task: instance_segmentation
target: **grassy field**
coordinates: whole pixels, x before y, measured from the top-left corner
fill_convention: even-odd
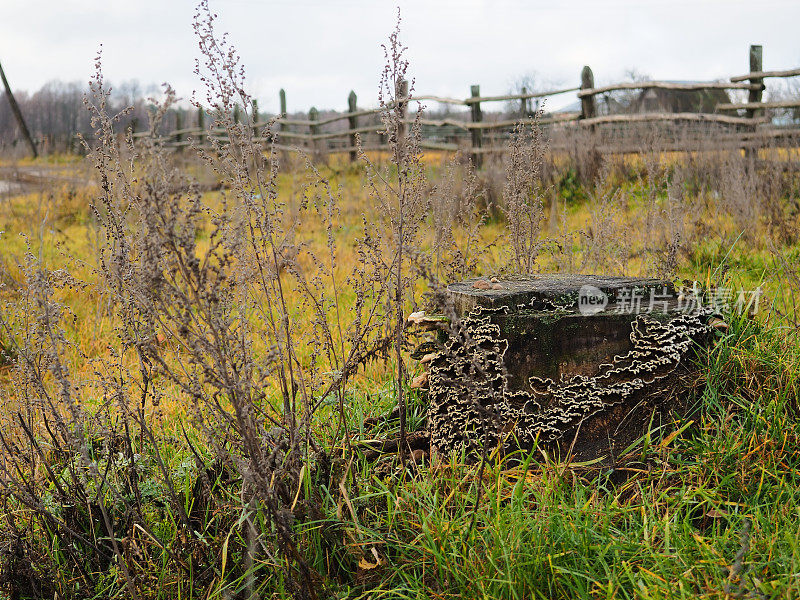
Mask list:
[[[361,153],[353,165],[342,156],[311,157],[263,145],[281,131],[258,129],[239,55],[215,29],[215,14],[201,1],[193,21],[201,59],[196,70],[207,130],[204,147],[165,148],[158,136],[133,136],[104,81],[100,57],[85,101],[94,131],[80,156],[0,161],[0,190],[0,599],[105,599],[542,598],[800,598],[800,339],[800,176],[797,147],[734,148],[720,148],[719,129],[643,129],[630,140],[653,149],[629,155],[599,155],[604,129],[557,126],[543,133],[534,121],[512,131],[503,155],[488,154],[479,170],[466,157],[421,151],[419,122],[409,124],[399,92],[411,76],[397,27],[387,41],[379,88],[383,153]],[[418,343],[405,320],[415,310],[444,314],[453,333],[460,326],[443,290],[447,284],[477,275],[489,278],[532,273],[575,273],[656,277],[702,290],[721,313],[714,344],[696,348],[697,376],[684,389],[687,411],[671,414],[616,456],[581,462],[544,444],[508,457],[488,445],[483,453],[376,452],[376,446],[426,429],[426,393],[411,384],[424,369],[411,355]],[[179,101],[167,85],[159,99],[146,104],[155,133]],[[659,142],[685,134],[706,151],[660,153]],[[757,312],[736,310],[739,292],[760,297]]]
[[[800,596],[799,407],[800,350],[793,302],[798,293],[797,178],[781,169],[748,170],[743,156],[674,157],[655,154],[610,161],[594,182],[577,181],[573,167],[559,160],[524,181],[524,220],[507,210],[515,190],[507,163],[490,164],[473,176],[463,165],[435,155],[420,156],[416,164],[410,247],[424,257],[425,269],[445,282],[471,274],[495,275],[520,270],[513,231],[534,235],[526,250],[537,270],[660,276],[737,290],[765,289],[756,318],[728,313],[729,330],[701,357],[703,367],[691,416],[650,432],[610,468],[578,464],[536,450],[520,465],[493,455],[484,468],[455,456],[403,470],[393,456],[367,463],[359,447],[364,440],[397,434],[395,421],[366,427],[363,419],[386,414],[396,402],[397,354],[382,347],[345,374],[355,316],[375,310],[375,324],[359,329],[371,341],[391,340],[391,248],[399,240],[390,191],[402,175],[378,155],[359,166],[336,163],[284,170],[246,197],[268,196],[274,243],[263,246],[283,254],[266,286],[251,290],[260,263],[219,232],[238,219],[252,229],[263,214],[235,212],[248,201],[232,185],[213,192],[168,186],[188,173],[213,184],[219,177],[188,158],[138,161],[127,173],[125,233],[114,234],[109,190],[82,159],[43,160],[17,167],[56,170],[68,180],[0,198],[0,270],[4,356],[0,372],[2,451],[0,582],[8,597],[109,598],[387,597],[430,598],[787,598]],[[273,365],[294,366],[310,400],[288,411],[309,426],[289,429],[280,378]],[[420,276],[410,260],[404,271],[402,306],[406,313],[419,307],[438,279]],[[216,320],[202,282],[215,293],[231,290],[224,320]],[[424,417],[424,397],[405,387],[411,429]],[[269,298],[276,281],[286,287],[285,315],[276,320]],[[124,239],[133,244],[127,272],[111,268]],[[225,387],[216,374],[237,375],[243,369],[254,385]],[[124,282],[135,279],[166,290],[155,300]],[[159,185],[157,210],[135,212]],[[283,445],[275,423],[303,436]],[[191,296],[188,309],[170,312],[182,295]],[[290,324],[291,334],[271,333],[274,322]],[[155,255],[167,280],[147,270]],[[402,349],[408,380],[417,368]],[[273,356],[288,347],[293,356],[287,362]],[[201,346],[219,334],[226,344]],[[147,244],[160,234],[159,255]],[[222,348],[233,358],[221,371]],[[207,328],[192,338],[191,323]],[[234,333],[228,338],[214,328],[223,325]],[[195,278],[191,258],[202,261]]]

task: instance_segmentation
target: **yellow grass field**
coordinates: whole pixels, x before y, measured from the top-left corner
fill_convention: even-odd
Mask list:
[[[800,532],[796,531],[800,428],[796,417],[800,351],[796,342],[799,246],[795,172],[749,169],[744,156],[628,155],[609,160],[595,181],[580,181],[569,156],[552,158],[521,196],[525,210],[514,217],[507,207],[514,190],[506,164],[495,160],[476,173],[441,152],[421,156],[408,253],[402,299],[404,314],[429,306],[426,294],[455,279],[513,275],[518,269],[520,238],[527,235],[535,271],[657,276],[706,288],[765,292],[755,318],[727,314],[730,329],[710,354],[697,387],[705,390],[691,419],[652,431],[611,470],[533,453],[521,467],[493,454],[480,467],[460,459],[402,469],[393,457],[365,461],[363,451],[370,440],[397,434],[395,424],[379,419],[397,404],[397,359],[393,350],[392,265],[398,232],[389,191],[398,179],[388,155],[373,154],[356,166],[337,156],[311,167],[298,155],[268,183],[235,191],[190,156],[173,154],[165,164],[182,175],[159,185],[160,164],[131,164],[122,209],[155,197],[158,210],[123,213],[124,235],[112,232],[101,180],[84,159],[65,157],[0,163],[0,172],[24,185],[0,193],[0,496],[6,522],[0,529],[0,549],[18,547],[22,559],[0,559],[0,590],[26,577],[58,597],[120,597],[135,587],[146,598],[228,598],[250,585],[265,597],[290,597],[308,568],[313,585],[344,597],[528,597],[550,588],[553,597],[656,597],[728,597],[730,581],[775,597],[796,595]],[[359,310],[377,314],[369,340],[390,340],[345,377],[342,370]],[[421,428],[425,417],[425,396],[407,387],[422,368],[408,356],[417,339],[402,344],[409,429]],[[257,240],[261,213],[244,211],[245,200],[268,208],[272,240],[258,248],[268,260],[250,262],[251,248],[226,231]],[[158,297],[192,300],[146,310],[151,297],[141,282],[165,274]],[[729,569],[746,534],[752,571],[732,579]],[[123,240],[136,243],[123,272],[114,271],[113,259]],[[219,318],[208,289],[234,299]],[[190,185],[169,186],[186,174],[202,183],[193,205]],[[272,303],[277,285],[286,299],[285,316]],[[281,387],[290,366],[300,389]],[[300,432],[291,451],[279,430]],[[297,408],[285,406],[287,397],[314,401]],[[277,277],[258,271],[266,264],[279,264]],[[154,250],[143,230],[162,240]]]

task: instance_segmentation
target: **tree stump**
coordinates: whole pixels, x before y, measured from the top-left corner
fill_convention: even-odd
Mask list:
[[[545,446],[565,457],[569,451],[577,461],[600,459],[609,463],[650,428],[667,422],[669,415],[683,413],[697,376],[696,349],[708,344],[712,336],[711,314],[696,298],[680,295],[671,284],[660,280],[559,274],[498,280],[473,279],[451,285],[448,289],[460,322],[441,338],[436,352],[428,355],[428,427],[432,449],[441,453],[464,450],[473,454],[487,445],[511,452]]]

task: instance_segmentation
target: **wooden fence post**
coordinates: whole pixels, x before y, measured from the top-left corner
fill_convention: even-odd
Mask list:
[[[349,135],[351,149],[349,155],[350,161],[354,163],[357,159],[357,149],[356,151],[357,136],[354,132]],[[348,112],[355,113],[357,108],[357,95],[352,89],[348,97]],[[353,130],[357,129],[358,121],[357,117],[353,115],[348,117],[349,128]]]
[[[471,155],[473,164],[476,169],[481,167],[482,163],[482,155],[478,151],[482,146],[482,131],[478,127],[471,130],[472,151]],[[480,102],[474,102],[470,104],[471,114],[471,120],[473,124],[482,123],[482,114]],[[476,98],[480,97],[480,85],[471,85],[471,97]]]
[[[258,127],[257,125],[259,117],[258,105],[258,101],[254,98],[252,101],[252,133],[253,137],[258,137]]]
[[[601,160],[597,147],[596,125],[591,125],[588,130],[589,134],[588,143],[578,141],[581,136],[575,136],[576,143],[573,158],[576,162],[576,169],[579,179],[584,183],[592,182],[596,177],[600,166]],[[596,109],[595,94],[581,97],[581,111],[580,120],[596,117]],[[581,90],[589,90],[594,88],[594,77],[590,66],[584,66],[581,73]],[[586,147],[579,147],[578,143],[582,146],[586,143]]]
[[[403,145],[405,144],[407,132],[407,126],[405,122],[407,118],[408,110],[408,101],[409,87],[407,79],[401,79],[398,83],[396,91],[396,99],[399,103],[401,114],[401,121],[398,128],[398,144]]]
[[[183,140],[183,134],[179,131],[183,129],[184,120],[183,119],[183,109],[177,109],[175,113],[175,129],[177,132],[175,135],[175,143],[180,144]],[[179,153],[182,149],[182,146],[177,144],[177,150]]]
[[[318,121],[319,117],[317,107],[311,107],[308,114],[308,118],[312,123],[309,127],[311,137],[319,134],[319,126],[313,124],[314,121]],[[313,137],[309,141],[313,160],[317,160],[319,156],[317,141]]]
[[[285,91],[282,87],[279,91],[280,113],[280,118],[284,120],[287,116],[287,108],[286,95]],[[280,127],[280,131],[286,131],[287,129],[285,124],[281,123]]]
[[[521,114],[522,118],[526,118],[529,114],[528,110],[529,100],[528,98],[521,98]],[[524,85],[521,89],[521,94],[523,95],[527,94],[527,89]]]
[[[595,95],[585,96],[581,98],[581,119],[587,119],[596,116],[596,112]],[[584,66],[581,73],[581,90],[590,89],[594,88],[594,79],[592,69],[588,66]]]
[[[749,51],[749,71],[750,73],[763,71],[763,50],[761,45],[751,45]],[[763,78],[749,78],[750,85],[758,85],[760,89],[750,89],[748,96],[748,102],[761,102],[763,91]],[[745,156],[748,161],[748,168],[754,169],[756,160],[758,153],[758,149],[748,145],[745,149]],[[746,109],[745,115],[749,118],[754,119],[762,113],[762,109]],[[755,124],[752,128],[755,129]]]
[[[201,144],[203,143],[205,126],[205,113],[203,107],[198,107],[197,120],[197,127],[200,131],[198,135],[198,143]]]
[[[279,91],[279,99],[280,111],[279,115],[280,121],[277,128],[278,132],[278,136],[270,135],[270,140],[273,145],[277,137],[279,143],[284,144],[284,143],[280,136],[280,132],[286,132],[290,129],[283,121],[287,116],[287,109],[286,92],[282,87]],[[290,156],[288,151],[284,149],[280,155],[280,159],[284,165],[288,165],[289,163]]]
[[[287,106],[286,95],[285,91],[282,87],[279,91],[279,96],[280,112],[279,116],[281,120],[278,129],[279,132],[284,132],[288,131],[288,126],[282,121],[287,118]],[[284,159],[288,159],[288,155],[284,154]]]
[[[763,71],[763,50],[761,45],[751,45],[749,52],[749,68],[750,72],[759,72]],[[760,89],[752,89],[749,91],[748,102],[762,102],[763,87],[763,78],[752,78],[749,80],[752,85],[758,85]],[[746,113],[749,118],[755,118],[762,111],[759,109],[747,109]]]

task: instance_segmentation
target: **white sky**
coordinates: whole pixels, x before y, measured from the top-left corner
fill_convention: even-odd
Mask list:
[[[534,71],[542,78],[567,88],[577,84],[582,65],[591,65],[597,84],[619,81],[630,68],[659,79],[684,80],[714,79],[748,72],[748,44],[763,43],[766,70],[800,67],[800,1],[792,0],[445,0],[210,0],[211,9],[219,14],[218,28],[228,32],[243,58],[252,91],[264,111],[277,112],[279,87],[286,88],[289,110],[346,108],[347,93],[354,88],[363,107],[376,104],[378,78],[383,60],[381,45],[392,29],[398,4],[402,13],[402,38],[407,46],[417,93],[467,97],[470,84],[480,83],[482,95],[505,94],[520,76]],[[144,85],[169,81],[184,98],[200,87],[193,74],[197,45],[191,26],[196,0],[0,0],[0,60],[14,89],[34,91],[49,80],[88,81],[97,49],[102,42],[106,77],[113,82],[137,79]]]

